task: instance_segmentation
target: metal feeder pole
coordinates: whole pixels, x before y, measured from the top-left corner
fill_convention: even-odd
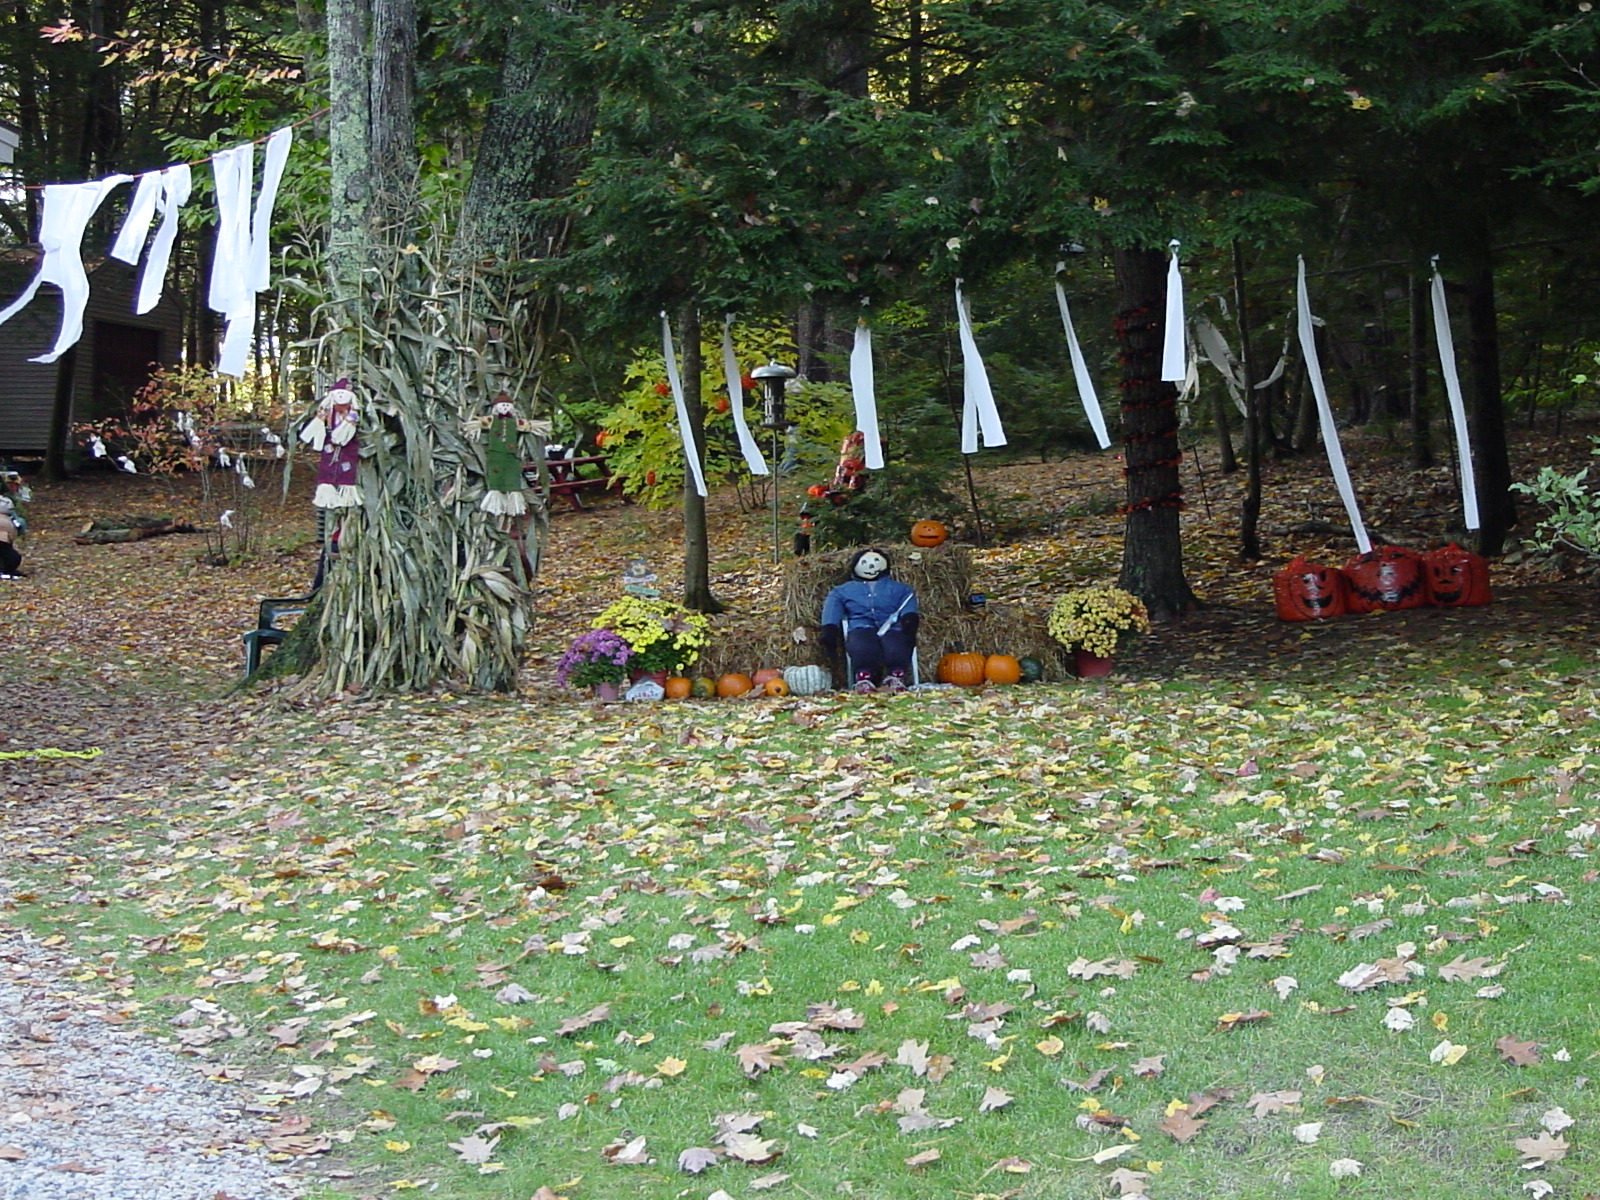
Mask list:
[[[787,381],[795,377],[795,369],[774,362],[753,370],[751,377],[759,382],[763,390],[763,426],[771,430],[772,444],[771,476],[773,523],[773,562],[779,564],[781,552],[779,476],[780,433],[786,424],[785,399]]]

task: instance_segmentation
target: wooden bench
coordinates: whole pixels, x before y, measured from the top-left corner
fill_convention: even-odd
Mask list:
[[[579,494],[586,490],[614,491],[625,503],[633,503],[623,492],[624,478],[610,472],[608,455],[595,455],[546,460],[545,464],[550,478],[549,494],[552,498],[561,497],[575,510],[587,510]],[[538,486],[538,464],[524,464],[524,477],[530,486]],[[579,469],[583,467],[594,467],[598,473],[593,475],[579,475]]]

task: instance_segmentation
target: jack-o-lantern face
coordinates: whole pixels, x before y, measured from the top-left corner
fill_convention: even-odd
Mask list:
[[[1425,584],[1431,604],[1443,607],[1488,605],[1492,600],[1488,564],[1484,558],[1452,543],[1446,547],[1427,552],[1423,556]]]
[[[1339,568],[1309,563],[1302,557],[1298,557],[1273,576],[1276,612],[1280,619],[1288,621],[1301,621],[1340,616],[1346,612],[1347,582]]]
[[[1391,611],[1424,606],[1428,600],[1423,578],[1421,555],[1403,548],[1391,546],[1380,546],[1366,553],[1355,556],[1346,563],[1344,570],[1350,582],[1349,610],[1355,614],[1381,610]]]

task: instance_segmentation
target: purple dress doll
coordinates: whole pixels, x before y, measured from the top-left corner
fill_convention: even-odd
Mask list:
[[[300,440],[312,446],[320,455],[313,505],[322,508],[347,508],[362,505],[362,495],[357,482],[357,467],[360,450],[356,437],[358,418],[357,400],[348,379],[340,379],[326,395],[317,413],[300,432]]]

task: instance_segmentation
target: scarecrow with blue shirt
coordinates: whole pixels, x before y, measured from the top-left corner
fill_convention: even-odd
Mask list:
[[[850,562],[851,579],[833,588],[825,599],[821,621],[821,642],[830,656],[837,657],[842,647],[853,670],[852,689],[863,693],[905,690],[910,680],[920,618],[916,594],[910,586],[889,576],[888,556],[880,549],[869,548],[859,551]]]

